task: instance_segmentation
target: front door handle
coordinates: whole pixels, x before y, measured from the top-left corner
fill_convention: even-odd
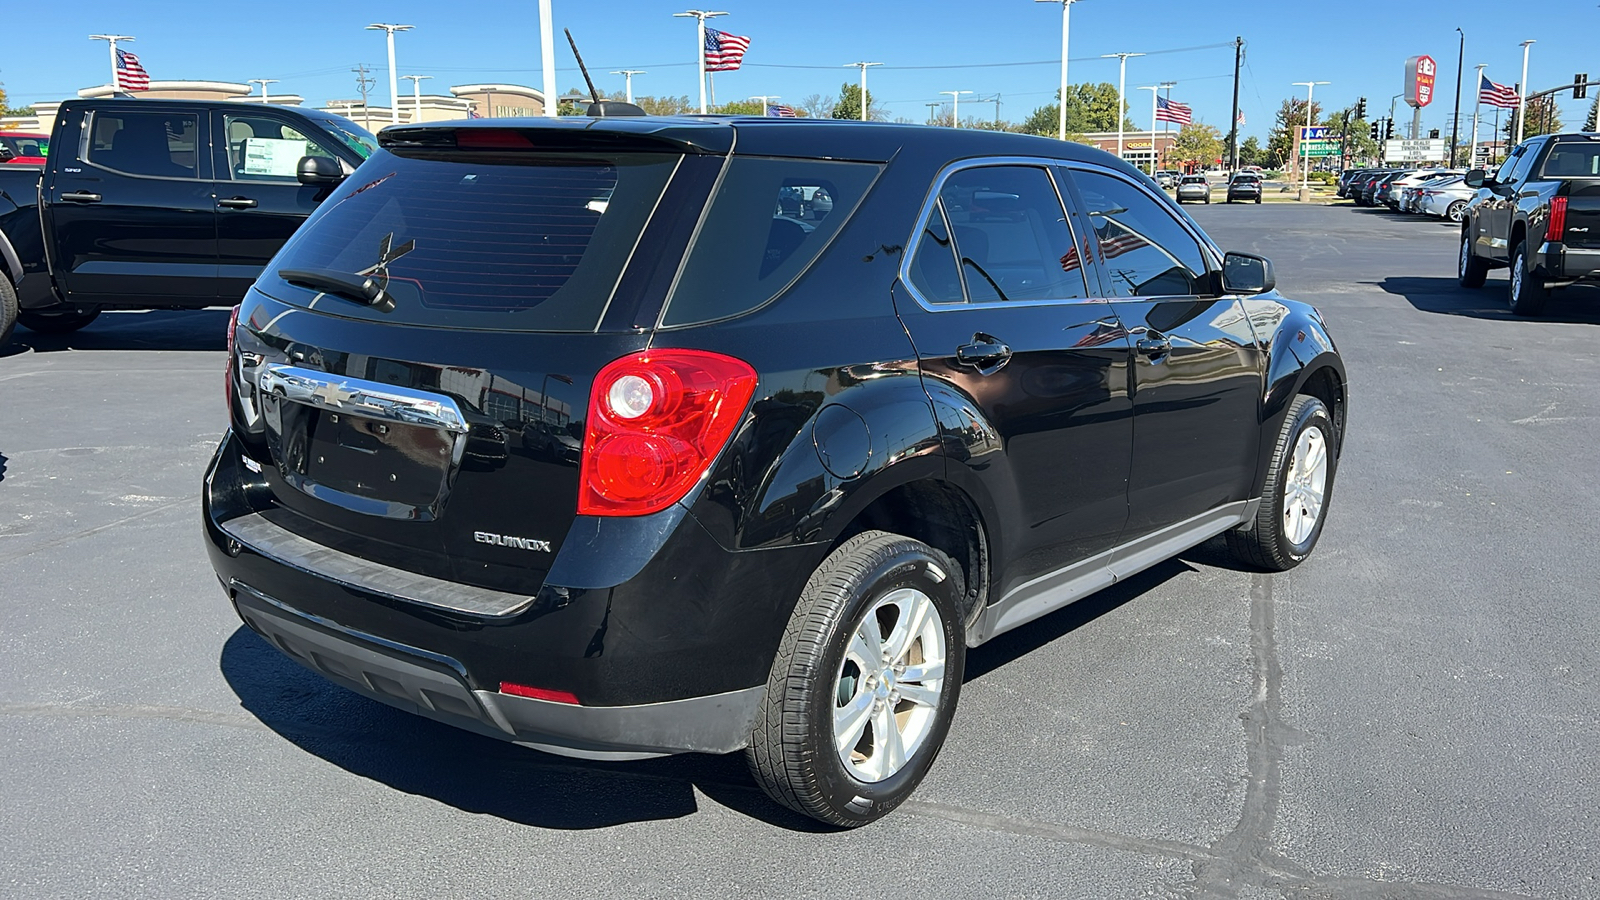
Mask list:
[[[98,193],[86,192],[65,192],[60,195],[61,200],[70,202],[89,203],[97,203],[102,201],[102,195]]]
[[[1158,336],[1151,338],[1143,338],[1136,342],[1136,349],[1142,354],[1152,357],[1163,355],[1169,353],[1171,349],[1170,339],[1164,336]]]
[[[217,203],[218,207],[233,209],[243,209],[254,208],[258,206],[258,201],[254,199],[242,197],[234,197],[232,198],[220,199]]]
[[[976,368],[980,374],[988,375],[998,371],[1008,362],[1012,355],[1011,348],[991,335],[979,333],[974,335],[972,341],[957,348],[956,361],[960,364]]]

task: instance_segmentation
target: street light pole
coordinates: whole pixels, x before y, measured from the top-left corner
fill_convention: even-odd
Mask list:
[[[402,78],[413,80],[413,109],[411,119],[411,124],[415,124],[420,121],[420,80],[431,78],[433,76],[419,75],[403,75]]]
[[[761,115],[767,118],[770,101],[776,99],[781,99],[781,95],[752,95],[748,99],[761,101],[762,111]]]
[[[883,65],[878,62],[855,62],[844,67],[856,66],[860,68],[860,121],[868,121],[869,104],[867,97],[867,81],[866,74],[869,67]]]
[[[1523,140],[1528,90],[1528,82],[1527,77],[1528,69],[1529,49],[1535,40],[1522,41],[1523,55],[1522,77],[1519,87],[1519,101],[1515,145],[1519,145]]]
[[[261,102],[266,105],[269,101],[267,85],[271,83],[277,83],[278,79],[248,79],[246,83],[261,85]]]
[[[646,70],[617,70],[609,73],[612,74],[622,74],[625,78],[625,94],[626,102],[633,103],[632,79],[633,75],[646,74]]]
[[[1151,107],[1151,150],[1150,175],[1154,178],[1155,172],[1156,148],[1156,118],[1158,111],[1158,101],[1161,84],[1148,86],[1140,86],[1136,89],[1152,90]]]
[[[1301,183],[1301,200],[1308,199],[1309,153],[1302,162],[1299,152],[1302,148],[1303,141],[1308,139],[1310,127],[1314,124],[1314,116],[1313,95],[1315,86],[1331,84],[1327,81],[1295,82],[1294,86],[1308,86],[1308,97],[1306,130],[1296,142],[1296,162],[1300,169]]]
[[[1060,92],[1058,100],[1058,139],[1066,141],[1066,114],[1065,107],[1068,88],[1068,65],[1070,25],[1070,8],[1072,4],[1081,0],[1037,0],[1035,2],[1060,3],[1062,7],[1062,43],[1060,85]]]
[[[1126,60],[1131,57],[1141,57],[1144,53],[1120,52],[1122,53],[1103,54],[1100,58],[1119,58],[1118,102],[1116,110],[1118,139],[1116,157],[1122,160],[1124,145],[1124,120]]]
[[[107,40],[110,60],[111,79],[110,85],[114,95],[118,90],[118,74],[117,41],[132,41],[136,39],[132,36],[109,34],[95,34],[89,36],[91,40]]]
[[[727,15],[727,12],[716,11],[689,10],[684,12],[672,14],[676,17],[688,17],[697,19],[697,47],[699,98],[699,113],[707,114],[706,70],[705,59],[705,19]]]
[[[969,90],[963,91],[941,91],[940,94],[949,94],[953,97],[952,120],[953,127],[960,128],[959,111],[959,96],[962,94],[970,94],[975,92]]]
[[[1450,150],[1450,166],[1455,165],[1459,134],[1460,99],[1464,53],[1464,32],[1460,27],[1455,28],[1461,36],[1458,51],[1458,67],[1452,127]]]
[[[381,30],[386,32],[387,53],[391,108],[391,124],[398,124],[399,120],[398,103],[398,77],[396,68],[394,36],[396,32],[412,30],[415,26],[380,23],[375,23],[366,26],[366,30]]]

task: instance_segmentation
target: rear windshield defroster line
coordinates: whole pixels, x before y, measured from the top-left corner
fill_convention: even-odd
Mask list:
[[[634,247],[681,157],[675,154],[645,153],[610,155],[529,154],[516,160],[470,161],[408,159],[379,150],[357,175],[339,187],[275,261],[274,275],[262,278],[261,289],[290,303],[337,315],[414,325],[510,330],[585,332],[595,330]],[[394,304],[391,310],[320,302],[316,291],[276,278],[276,271],[320,269],[374,277]]]

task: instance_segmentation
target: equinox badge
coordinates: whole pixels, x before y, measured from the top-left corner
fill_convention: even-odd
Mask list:
[[[551,552],[550,542],[546,540],[540,540],[475,531],[472,536],[476,542],[487,544],[531,551]]]

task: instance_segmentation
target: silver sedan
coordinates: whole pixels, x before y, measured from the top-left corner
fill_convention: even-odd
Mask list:
[[[1453,222],[1459,222],[1466,206],[1477,194],[1476,190],[1467,186],[1461,176],[1455,176],[1423,186],[1415,205],[1418,210],[1425,214],[1447,219]]]

